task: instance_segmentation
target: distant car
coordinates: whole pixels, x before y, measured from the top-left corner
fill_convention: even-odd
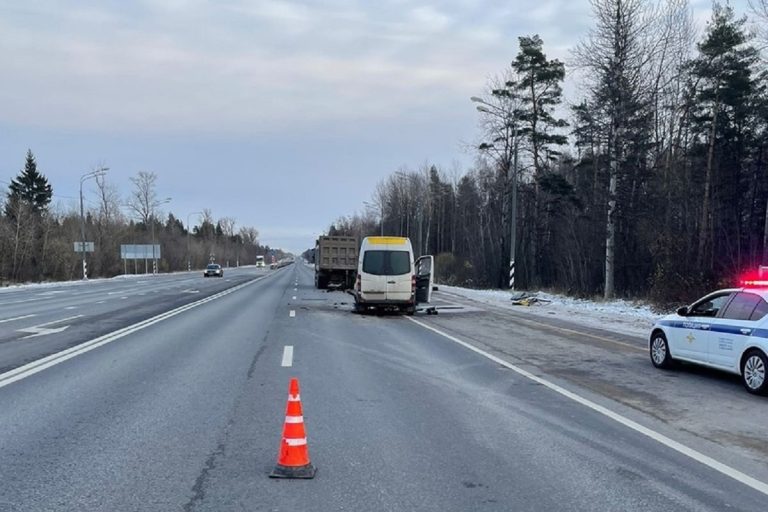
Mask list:
[[[768,394],[768,380],[766,376],[768,365],[768,281],[763,286],[726,289],[716,291],[698,300],[691,305],[679,308],[676,313],[662,318],[653,326],[649,340],[649,351],[652,364],[658,368],[669,368],[677,360],[699,364],[739,375],[747,391],[756,394]]]
[[[208,264],[204,272],[204,277],[210,277],[208,276],[219,277],[223,277],[223,271],[222,267],[218,264]]]

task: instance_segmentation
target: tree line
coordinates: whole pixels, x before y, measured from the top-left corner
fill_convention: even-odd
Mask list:
[[[168,201],[158,198],[156,173],[143,171],[131,178],[132,188],[128,197],[122,197],[115,185],[107,181],[105,169],[99,166],[86,176],[94,180],[97,193],[96,206],[91,201],[83,210],[82,222],[79,210],[64,211],[52,208],[53,188],[44,174],[39,170],[33,152],[28,150],[23,170],[10,183],[1,206],[3,214],[0,218],[0,285],[20,282],[69,280],[83,277],[81,253],[75,251],[75,243],[81,242],[84,233],[86,242],[94,242],[94,252],[86,253],[88,277],[110,277],[126,273],[150,273],[154,270],[151,258],[139,260],[121,260],[121,245],[157,243],[162,247],[157,271],[162,272],[201,268],[211,261],[227,266],[254,264],[258,254],[279,259],[285,255],[281,250],[259,244],[257,229],[247,226],[238,228],[235,219],[229,217],[215,218],[210,210],[205,209],[186,218],[195,225],[189,232],[182,219],[170,213],[163,217],[159,208]]]
[[[519,48],[510,66],[472,100],[479,113],[479,137],[474,165],[465,172],[447,171],[427,162],[416,169],[402,168],[378,184],[366,211],[334,221],[328,232],[363,236],[381,233],[410,236],[418,253],[438,255],[438,272],[443,282],[478,287],[507,287],[513,259],[516,288],[551,287],[576,295],[645,296],[660,302],[686,300],[713,287],[732,285],[740,273],[768,262],[768,76],[764,51],[768,46],[768,0],[751,0],[750,17],[737,15],[731,6],[716,4],[703,32],[696,29],[688,0],[591,0],[593,26],[572,51],[568,68],[581,94],[575,103],[564,105],[562,87],[566,74],[565,63],[546,57],[544,42],[536,35],[518,37]]]

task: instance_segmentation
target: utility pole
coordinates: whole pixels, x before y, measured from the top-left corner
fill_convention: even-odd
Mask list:
[[[480,104],[476,108],[479,112],[497,117],[503,120],[508,127],[512,126],[512,141],[511,145],[512,153],[509,159],[506,184],[507,190],[505,194],[508,198],[507,202],[508,214],[510,225],[510,247],[508,273],[508,286],[510,290],[515,290],[515,266],[516,244],[517,212],[517,190],[519,141],[518,126],[514,111],[506,111],[495,105],[490,104],[481,98],[474,96],[469,100]]]
[[[85,225],[84,214],[83,183],[87,180],[99,176],[103,176],[110,169],[106,167],[102,167],[85,174],[81,175],[80,180],[79,194],[80,204],[80,214],[81,234],[80,249],[82,260],[82,279],[87,281],[88,277],[86,255]]]
[[[157,261],[155,247],[155,224],[154,211],[156,207],[170,202],[172,198],[168,197],[163,200],[154,202],[152,204],[150,219],[152,225],[151,229],[152,237],[152,251],[153,271],[153,275],[157,275]]]

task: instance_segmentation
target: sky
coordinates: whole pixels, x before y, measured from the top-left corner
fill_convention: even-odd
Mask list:
[[[253,226],[260,231],[260,242],[298,253],[313,245],[313,240],[338,217],[363,210],[377,183],[399,168],[415,169],[428,162],[447,168],[467,169],[476,156],[470,148],[478,136],[478,116],[469,98],[484,92],[487,81],[505,70],[517,52],[517,36],[540,34],[548,57],[570,62],[570,51],[591,27],[588,0],[455,0],[424,2],[397,0],[267,0],[91,0],[0,0],[0,189],[21,170],[28,147],[53,187],[55,205],[65,210],[78,205],[80,176],[101,164],[109,167],[107,178],[126,198],[131,190],[130,178],[143,170],[157,173],[157,196],[173,198],[163,209],[186,222],[190,213],[210,208],[215,218],[233,217],[239,226]],[[709,17],[711,2],[692,0],[695,17],[701,24]],[[84,184],[85,205],[96,205],[93,181]],[[742,14],[747,0],[730,3]],[[566,84],[566,94],[575,95],[576,88]]]

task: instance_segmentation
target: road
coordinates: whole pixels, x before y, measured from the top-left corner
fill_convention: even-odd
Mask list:
[[[748,395],[729,377],[701,371],[660,372],[650,367],[640,339],[625,339],[600,330],[578,328],[559,318],[550,323],[437,293],[440,315],[384,316],[352,315],[349,295],[313,289],[311,269],[298,263],[277,271],[244,269],[228,272],[225,280],[208,280],[189,274],[18,291],[0,295],[4,307],[0,321],[32,314],[37,316],[0,323],[0,362],[7,372],[0,376],[0,511],[437,510],[660,510],[765,510],[768,475],[764,450],[766,400]],[[272,480],[267,477],[277,457],[289,377],[299,377],[310,452],[318,471],[315,480]],[[78,318],[45,325],[41,329],[69,328],[28,338],[29,328],[81,314]],[[712,433],[725,428],[733,435],[729,440]],[[293,346],[293,358],[285,362],[285,346]],[[33,362],[48,356],[45,366]]]

